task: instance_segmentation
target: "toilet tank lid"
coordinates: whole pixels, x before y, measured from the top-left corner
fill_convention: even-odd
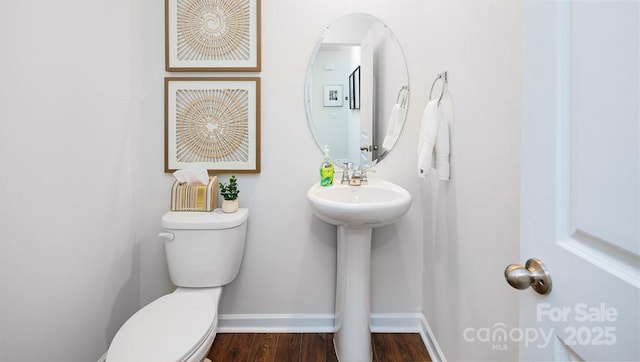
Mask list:
[[[163,228],[172,229],[197,230],[211,230],[232,228],[240,225],[248,219],[248,209],[244,208],[239,208],[235,213],[225,213],[219,208],[211,212],[191,212],[175,211],[167,212],[162,218],[161,224]]]

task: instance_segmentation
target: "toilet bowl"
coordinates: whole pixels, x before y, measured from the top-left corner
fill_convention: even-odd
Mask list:
[[[162,219],[162,225],[166,232],[159,234],[164,237],[170,278],[178,288],[172,293],[158,298],[134,314],[118,331],[112,341],[106,357],[106,362],[127,362],[162,361],[199,362],[204,360],[217,333],[218,321],[217,311],[222,292],[222,287],[235,279],[239,270],[244,250],[248,209],[241,209],[231,214],[226,214],[217,208],[214,212],[167,212]]]

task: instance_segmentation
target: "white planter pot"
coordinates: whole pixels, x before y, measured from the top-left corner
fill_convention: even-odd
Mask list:
[[[237,211],[239,207],[238,199],[234,199],[236,200],[223,200],[222,203],[222,208],[223,212],[228,213],[233,213]]]

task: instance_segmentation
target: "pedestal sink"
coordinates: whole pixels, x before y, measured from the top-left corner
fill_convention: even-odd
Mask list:
[[[372,361],[370,322],[370,265],[372,228],[388,225],[400,219],[409,209],[411,202],[411,195],[403,188],[390,182],[376,178],[370,178],[369,183],[361,186],[337,185],[322,188],[318,182],[310,188],[307,195],[316,216],[329,223],[337,226],[337,270],[334,342],[337,356],[341,362]]]

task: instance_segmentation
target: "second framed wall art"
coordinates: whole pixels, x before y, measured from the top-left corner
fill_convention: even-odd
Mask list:
[[[179,169],[193,167],[204,167],[211,173],[217,172],[260,173],[260,78],[243,77],[239,78],[179,78],[167,77],[165,81],[165,172],[173,172]]]

